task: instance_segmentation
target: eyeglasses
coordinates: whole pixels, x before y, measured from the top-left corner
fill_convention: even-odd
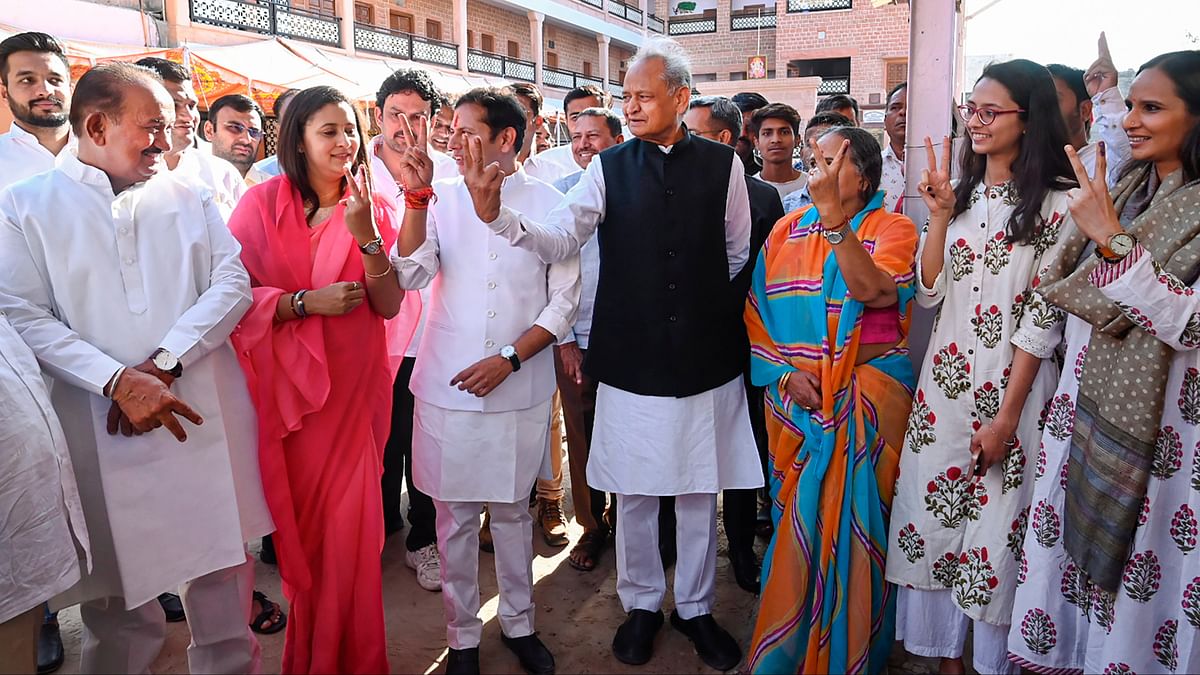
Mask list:
[[[224,122],[224,127],[233,134],[238,135],[245,133],[249,134],[250,138],[255,141],[260,141],[263,136],[263,130],[250,127],[235,121]]]
[[[978,108],[968,104],[956,106],[960,116],[964,122],[968,122],[977,115],[981,124],[985,126],[992,124],[998,115],[1017,113],[1025,113],[1026,109],[1019,109],[1000,110],[989,108]]]

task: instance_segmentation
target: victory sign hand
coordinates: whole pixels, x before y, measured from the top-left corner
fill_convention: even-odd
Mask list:
[[[954,212],[956,197],[951,182],[951,164],[952,148],[949,136],[943,138],[942,160],[939,166],[931,139],[927,136],[924,141],[927,155],[928,168],[922,171],[922,179],[917,188],[931,216],[943,217],[947,223]]]
[[[485,165],[481,139],[474,136],[466,138],[467,142],[464,148],[463,167],[464,179],[471,196],[477,216],[485,223],[491,223],[499,217],[501,203],[500,192],[504,176],[497,161]]]

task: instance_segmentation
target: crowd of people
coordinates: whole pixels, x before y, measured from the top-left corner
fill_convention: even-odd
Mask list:
[[[977,672],[1189,672],[1200,667],[1200,568],[1195,563],[1200,493],[1200,51],[1167,52],[1142,65],[1124,96],[1104,38],[1088,70],[1016,59],[985,68],[942,139],[907,137],[907,85],[887,93],[883,148],[848,95],[823,98],[811,116],[752,92],[717,98],[694,92],[687,53],[669,38],[649,38],[630,62],[619,116],[607,91],[583,85],[563,100],[571,144],[551,148],[538,87],[477,88],[451,99],[423,70],[398,70],[380,84],[369,125],[355,101],[331,86],[287,91],[274,100],[275,154],[258,161],[269,120],[254,99],[234,93],[209,103],[203,126],[190,72],[168,59],[100,63],[74,81],[61,43],[32,31],[0,41],[0,88],[15,120],[0,142],[0,447],[0,672],[53,672],[64,660],[54,610],[78,604],[83,624],[81,672],[148,672],[165,639],[165,621],[188,620],[190,672],[254,673],[262,666],[257,634],[285,631],[282,673],[383,672],[420,666],[388,657],[380,557],[386,537],[406,529],[405,559],[421,588],[443,594],[448,673],[478,673],[481,647],[479,551],[494,553],[502,643],[529,673],[554,673],[556,659],[536,628],[532,539],[567,547],[563,436],[574,516],[582,530],[566,560],[587,573],[614,547],[617,597],[627,617],[613,633],[612,657],[629,666],[648,663],[666,618],[711,669],[772,673],[883,672],[895,642],[960,674],[968,638]],[[759,598],[754,627],[743,646],[714,619],[719,499],[734,582]],[[255,589],[250,543],[262,540],[261,560],[278,567],[288,611]],[[905,195],[905,149],[924,150],[928,167]],[[909,354],[909,337],[927,331],[927,353]],[[906,201],[930,215],[920,227],[906,214]]]

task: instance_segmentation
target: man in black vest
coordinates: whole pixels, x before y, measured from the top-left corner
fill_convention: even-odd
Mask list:
[[[720,671],[734,668],[742,656],[737,643],[712,617],[715,575],[717,493],[723,489],[751,489],[764,485],[741,378],[749,355],[742,315],[746,288],[736,278],[749,258],[751,219],[743,166],[731,147],[689,134],[681,120],[689,105],[691,77],[687,54],[675,41],[660,37],[647,40],[634,58],[625,81],[624,115],[635,139],[604,151],[591,161],[582,178],[541,225],[500,204],[501,173],[495,164],[484,166],[474,139],[463,171],[478,216],[495,233],[550,262],[573,256],[594,232],[598,236],[600,262],[591,336],[583,370],[599,383],[594,432],[587,471],[590,486],[618,494],[617,543],[618,595],[629,616],[613,638],[613,653],[622,663],[641,664],[651,659],[654,637],[663,622],[661,607],[667,586],[658,549],[659,496],[675,496],[678,529],[672,624],[692,641],[703,662]]]

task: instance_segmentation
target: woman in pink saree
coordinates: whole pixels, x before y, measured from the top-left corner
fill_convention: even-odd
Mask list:
[[[387,672],[380,558],[385,534],[379,486],[383,448],[389,432],[393,373],[389,365],[385,319],[396,315],[403,297],[387,257],[397,230],[384,200],[371,194],[361,121],[345,95],[327,86],[303,90],[291,103],[280,130],[278,154],[284,174],[250,189],[231,217],[229,227],[243,247],[242,259],[252,278],[254,302],[232,337],[257,408],[263,485],[277,530],[274,536],[283,588],[291,607],[282,662],[283,673],[342,673]]]

